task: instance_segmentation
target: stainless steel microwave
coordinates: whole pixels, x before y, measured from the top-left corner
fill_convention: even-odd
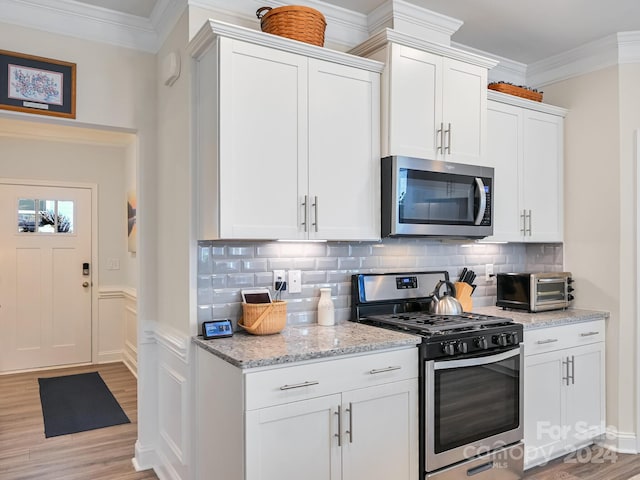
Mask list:
[[[381,172],[382,236],[426,236],[442,238],[482,238],[493,234],[493,208],[494,168],[398,156],[390,156],[382,159]]]

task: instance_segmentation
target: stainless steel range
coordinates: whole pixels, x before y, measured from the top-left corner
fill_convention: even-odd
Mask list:
[[[419,390],[420,471],[426,480],[450,480],[471,477],[475,480],[515,480],[523,477],[523,377],[522,326],[507,318],[467,313],[460,315],[435,315],[425,311],[430,303],[430,294],[440,280],[449,280],[447,271],[380,274],[361,274],[352,276],[352,320],[386,328],[405,331],[424,337],[420,345]]]

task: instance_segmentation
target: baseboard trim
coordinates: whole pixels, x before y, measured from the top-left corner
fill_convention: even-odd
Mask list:
[[[106,363],[120,362],[124,361],[123,352],[122,350],[113,350],[115,351],[102,352],[98,353],[97,359],[97,363],[101,364]]]
[[[600,437],[597,441],[598,444],[604,446],[604,447],[617,453],[632,454],[638,454],[638,440],[636,434],[632,432],[620,432],[614,429],[608,428],[604,436]]]
[[[151,447],[142,446],[139,440],[135,443],[135,456],[132,460],[132,462],[136,471],[140,471],[152,469],[156,466],[159,462],[158,456],[155,448]]]

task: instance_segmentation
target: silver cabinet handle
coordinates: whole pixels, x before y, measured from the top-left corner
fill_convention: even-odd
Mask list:
[[[444,132],[447,134],[448,140],[446,149],[448,154],[451,154],[451,123],[448,123],[448,127],[446,131]],[[443,152],[444,154],[444,150],[443,148]]]
[[[532,234],[532,211],[530,210],[528,212],[529,224],[528,233],[530,237]]]
[[[370,374],[377,374],[391,371],[398,370],[399,370],[403,367],[399,366],[389,366],[389,367],[378,369],[374,369],[369,371]]]
[[[526,212],[524,209],[520,215],[520,216],[522,223],[522,227],[520,230],[523,236],[526,235]]]
[[[338,438],[338,446],[341,447],[342,445],[341,439],[342,425],[342,421],[341,417],[342,413],[341,411],[341,407],[339,404],[337,412],[333,413],[338,416],[338,433],[333,435]]]
[[[540,340],[535,343],[541,345],[546,344],[553,343],[558,341],[558,339],[554,339],[550,338],[551,339],[541,340]]]
[[[575,384],[575,358],[572,354],[571,361],[571,378],[572,384]]]
[[[302,206],[304,209],[304,220],[301,225],[304,225],[304,231],[307,232],[308,230],[308,223],[307,225],[308,217],[308,208],[307,210],[308,197],[306,194],[304,197],[304,203],[303,201]]]
[[[436,144],[438,141],[438,135],[440,140],[440,144],[441,145],[437,146],[436,151],[441,153],[444,154],[444,125],[441,121],[440,127],[436,132]]]
[[[353,443],[353,409],[352,404],[350,401],[348,409],[345,411],[349,413],[349,429],[345,432],[350,435],[349,436],[349,443]]]
[[[600,333],[597,331],[589,331],[591,332],[581,333],[580,336],[583,337],[587,337],[597,335]]]
[[[569,377],[570,379],[569,372],[569,361],[568,356],[566,360],[562,360],[562,364],[565,369],[566,373],[566,376],[563,376],[562,379],[566,384],[568,387],[569,383]]]
[[[319,381],[307,381],[300,383],[291,385],[287,385],[279,386],[280,390],[288,390],[305,387],[311,386],[320,384],[319,383]]]
[[[315,220],[313,224],[315,228],[315,232],[318,232],[318,198],[316,195],[314,198],[314,203],[311,205],[314,207],[315,215]]]

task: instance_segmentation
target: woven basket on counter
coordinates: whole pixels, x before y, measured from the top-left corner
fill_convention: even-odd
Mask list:
[[[301,6],[283,6],[278,8],[262,7],[256,11],[256,15],[261,21],[261,28],[263,32],[269,33],[323,47],[326,24],[325,16],[319,11],[309,7]]]
[[[494,83],[490,83],[487,88],[503,93],[521,97],[534,101],[541,102],[543,97],[543,93],[531,90],[526,88],[513,85],[507,83],[499,82]]]
[[[275,300],[273,303],[263,303],[257,304],[243,303],[243,316],[237,324],[249,333],[257,335],[266,335],[278,333],[285,328],[286,324],[287,302]]]

